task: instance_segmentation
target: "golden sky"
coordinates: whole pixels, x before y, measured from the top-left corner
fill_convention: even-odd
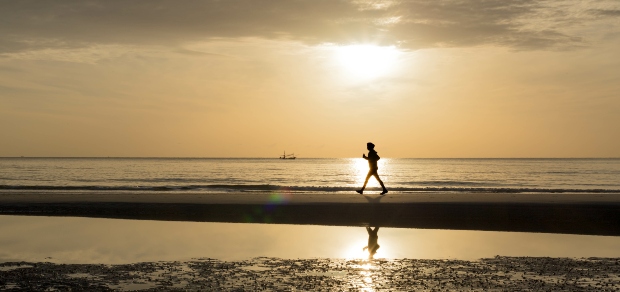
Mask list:
[[[361,157],[367,141],[373,141],[382,157],[620,157],[620,2],[614,0],[492,1],[421,0],[399,1],[355,1],[333,0],[120,1],[102,0],[74,1],[23,1],[0,1],[0,156],[161,156],[184,157],[276,157],[285,150],[301,157]]]

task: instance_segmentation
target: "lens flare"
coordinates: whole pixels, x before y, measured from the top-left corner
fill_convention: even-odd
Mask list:
[[[291,198],[291,194],[286,190],[282,190],[280,191],[274,192],[269,195],[267,203],[260,207],[260,206],[255,208],[250,212],[243,215],[244,222],[249,223],[272,223],[277,210],[279,205],[287,204]]]

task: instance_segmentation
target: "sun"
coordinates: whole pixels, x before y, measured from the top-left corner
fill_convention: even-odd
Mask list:
[[[346,75],[354,79],[362,79],[364,80],[377,78],[392,73],[397,63],[400,52],[395,46],[381,46],[369,44],[356,44],[358,45],[339,46],[335,48],[335,55],[336,61],[342,68]]]

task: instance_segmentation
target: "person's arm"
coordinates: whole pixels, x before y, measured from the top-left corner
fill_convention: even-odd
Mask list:
[[[364,152],[363,157],[364,159],[368,160],[368,158],[365,154]]]

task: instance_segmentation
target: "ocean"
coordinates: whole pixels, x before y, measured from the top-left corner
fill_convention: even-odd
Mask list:
[[[258,158],[0,158],[0,190],[57,191],[119,191],[224,192],[250,192],[280,190],[303,193],[312,192],[350,192],[361,187],[368,169],[368,163],[363,158],[300,158],[293,160]],[[516,193],[561,192],[603,193],[620,192],[620,159],[418,159],[382,158],[379,162],[379,174],[391,193],[423,192],[429,191],[470,192],[512,192]],[[367,190],[381,189],[375,179],[371,177]]]

